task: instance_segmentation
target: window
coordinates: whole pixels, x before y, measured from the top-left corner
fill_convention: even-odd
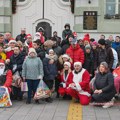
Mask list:
[[[19,2],[24,2],[26,0],[19,0]]]
[[[69,0],[63,0],[63,2],[69,2]]]
[[[106,14],[111,15],[120,14],[120,0],[106,0]]]

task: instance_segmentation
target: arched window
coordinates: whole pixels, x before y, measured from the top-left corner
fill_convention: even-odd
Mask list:
[[[69,2],[71,0],[63,0],[63,2]]]
[[[19,0],[19,2],[24,2],[26,0]]]

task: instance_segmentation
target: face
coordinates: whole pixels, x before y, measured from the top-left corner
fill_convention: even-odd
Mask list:
[[[120,42],[120,38],[118,37],[116,37],[115,40],[116,42]]]
[[[68,30],[69,30],[69,27],[67,25],[65,29]]]
[[[14,48],[16,44],[17,43],[12,42],[8,45],[12,48]]]
[[[53,35],[53,36],[57,36],[57,35],[56,31]]]
[[[113,36],[111,34],[109,37],[110,42],[111,41],[113,41]]]
[[[3,47],[0,46],[0,52],[3,52]]]
[[[39,47],[36,43],[33,43],[33,48],[35,48],[35,49]]]
[[[85,39],[84,44],[85,46],[89,44],[90,43],[86,40]]]
[[[105,37],[106,36],[102,35],[101,34],[100,39],[105,39]]]
[[[5,65],[4,64],[0,64],[0,69],[6,68],[5,67]]]
[[[3,43],[4,39],[4,36],[1,36],[0,39],[0,43]]]
[[[32,51],[29,55],[31,56],[29,57],[33,57],[31,58],[35,57],[35,53],[33,52]]]
[[[83,45],[83,44],[82,40],[79,40],[78,44],[79,42],[79,45]]]
[[[64,62],[68,61],[68,58],[64,57],[63,56],[63,60]]]
[[[101,73],[104,73],[106,70],[104,66],[102,65],[100,65],[99,70]]]
[[[17,47],[15,47],[14,50],[14,54],[18,55],[20,52],[19,48]]]
[[[5,36],[6,39],[10,39],[11,38],[11,34],[10,33],[6,33]]]
[[[75,65],[74,67],[75,71],[79,72],[80,71],[82,67],[79,65]]]
[[[65,70],[69,70],[69,66],[65,64],[64,67]]]
[[[51,56],[55,55],[54,54],[54,51],[50,51],[49,54]]]
[[[21,30],[21,34],[25,34],[27,32],[25,30]]]
[[[22,43],[18,42],[17,43],[17,47],[18,45],[21,49],[22,46]]]
[[[86,53],[90,53],[91,50],[90,49],[86,49]]]
[[[30,42],[32,41],[32,37],[27,37],[27,41]]]
[[[94,45],[92,45],[92,48],[95,50],[97,47]]]

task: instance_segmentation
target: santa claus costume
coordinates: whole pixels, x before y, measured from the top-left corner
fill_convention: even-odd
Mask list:
[[[58,91],[61,96],[63,96],[67,94],[66,90],[70,83],[72,83],[73,76],[72,72],[70,68],[71,68],[71,63],[69,62],[65,62],[64,64],[64,68],[62,72],[61,71],[60,80],[60,86]]]
[[[5,65],[4,60],[0,60],[0,86],[3,86],[8,88],[9,94],[11,92],[12,78],[12,71],[10,70],[5,70]]]
[[[75,70],[73,70],[73,81],[69,86],[67,90],[67,94],[68,94],[75,98],[76,99],[78,99],[82,105],[88,105],[90,101],[91,97],[90,92],[89,82],[90,80],[90,76],[87,70],[83,68],[82,67],[82,63],[80,62],[75,62],[74,65]]]

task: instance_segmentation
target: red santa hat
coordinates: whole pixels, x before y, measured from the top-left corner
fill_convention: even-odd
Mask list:
[[[66,65],[70,68],[71,67],[71,63],[69,62],[65,62],[64,65]]]
[[[0,65],[5,65],[5,64],[4,60],[1,59],[0,61]]]
[[[75,32],[72,33],[74,37],[77,37],[77,33]]]
[[[11,39],[8,44],[9,45],[11,43],[15,43],[16,45],[16,41],[13,39]]]
[[[30,37],[32,38],[32,35],[31,34],[27,34],[26,36],[27,38]]]
[[[82,67],[82,63],[80,62],[75,62],[74,65],[75,68],[75,65],[78,65]]]

